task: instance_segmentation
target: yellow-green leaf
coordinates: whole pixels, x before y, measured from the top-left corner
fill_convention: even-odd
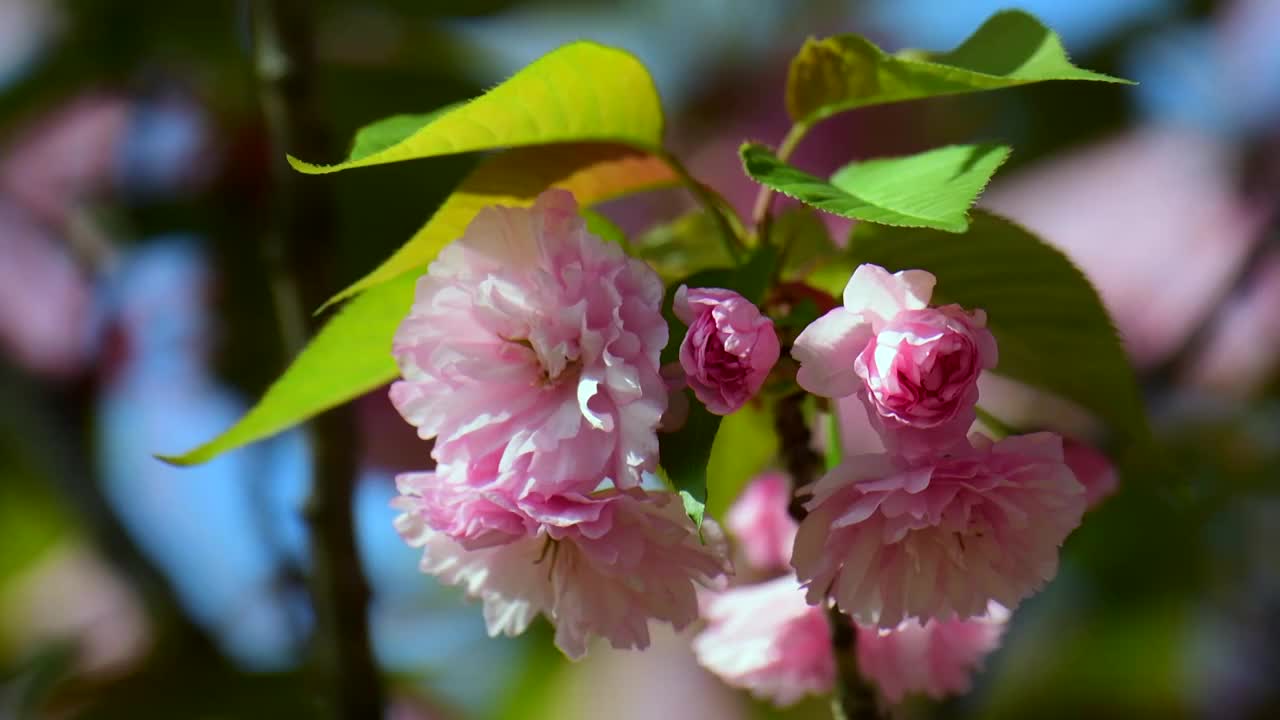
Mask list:
[[[661,147],[664,121],[658,94],[648,71],[637,59],[625,51],[585,41],[567,44],[545,55],[477,99],[416,119],[384,120],[366,129],[348,159],[333,165],[317,165],[290,157],[290,164],[305,173],[326,173],[357,167],[490,149],[571,142],[611,142],[653,151]]]
[[[392,339],[401,320],[407,315],[413,299],[416,273],[410,273],[365,292],[342,308],[299,354],[281,377],[271,385],[256,405],[233,426],[208,442],[179,456],[161,457],[165,461],[179,465],[200,464],[228,451],[268,437],[388,382],[397,376],[398,370],[391,354]]]
[[[841,35],[820,39],[810,38],[790,64],[786,96],[787,107],[793,121],[806,126],[831,115],[860,107],[928,97],[998,89],[1045,81],[1074,80],[1127,83],[1128,81],[1078,68],[1070,62],[1059,36],[1026,12],[1011,10],[994,14],[965,42],[950,52],[906,51],[891,55],[858,35]]]
[[[426,224],[376,269],[329,300],[326,306],[350,297],[411,270],[424,270],[444,246],[460,237],[479,210],[490,205],[529,206],[545,188],[558,187],[572,191],[582,207],[597,204],[626,194],[677,183],[679,178],[662,159],[621,145],[583,143],[569,145],[520,148],[497,154],[481,163],[445,201]]]

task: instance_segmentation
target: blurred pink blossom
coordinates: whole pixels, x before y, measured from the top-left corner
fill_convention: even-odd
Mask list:
[[[689,327],[680,349],[680,363],[697,398],[715,415],[732,414],[757,393],[780,355],[780,345],[771,320],[761,314],[756,306],[736,292],[720,288],[688,288],[682,285],[677,289],[673,303],[674,314]]]
[[[704,521],[701,542],[681,504],[671,493],[608,490],[588,495],[568,495],[528,500],[530,514],[541,521],[536,532],[504,544],[470,551],[432,527],[416,486],[405,486],[406,493],[392,503],[401,512],[395,526],[410,545],[424,549],[420,568],[446,584],[463,586],[469,596],[483,600],[485,620],[490,634],[519,635],[540,612],[556,625],[556,645],[572,659],[583,657],[590,635],[607,638],[614,648],[643,648],[649,646],[648,620],[655,619],[681,629],[698,618],[695,584],[708,585],[729,571],[725,542],[713,520]]]
[[[37,118],[10,144],[0,165],[0,191],[15,199],[44,222],[59,228],[64,226],[77,206],[108,190],[112,182],[117,150],[128,128],[130,105],[125,99],[108,95],[90,95],[80,98],[44,116]]]
[[[78,668],[88,672],[118,672],[141,658],[151,640],[151,631],[140,599],[123,579],[116,575],[103,559],[80,545],[59,545],[43,555],[31,568],[8,580],[5,594],[0,595],[0,625],[7,640],[19,652],[36,652],[54,642],[72,641],[76,644]]]
[[[911,620],[905,621],[892,630],[859,627],[856,648],[859,670],[878,685],[881,691],[890,702],[899,702],[907,693],[920,692],[939,699],[951,694],[965,693],[970,689],[972,672],[981,668],[985,659],[999,644],[1009,617],[1009,611],[992,601],[985,614],[968,620],[930,620],[922,624]]]
[[[835,675],[835,664],[831,645],[829,624],[823,607],[809,605],[794,576],[789,574],[770,581],[707,595],[703,601],[703,614],[709,626],[694,639],[693,647],[700,663],[731,685],[749,690],[755,695],[781,706],[793,704],[808,694],[825,694],[831,690]]]
[[[994,444],[976,435],[971,447],[942,456],[913,460],[891,455],[854,456],[818,480],[798,532],[792,562],[813,604],[829,596],[859,623],[893,629],[905,618],[930,619],[966,618],[982,615],[992,599],[1011,609],[1056,575],[1059,545],[1080,522],[1085,506],[1084,490],[1064,461],[1061,440],[1050,432],[1006,438]]]
[[[1135,362],[1148,367],[1174,351],[1203,318],[1255,241],[1263,215],[1234,191],[1231,158],[1226,148],[1205,135],[1169,129],[1146,128],[1048,161],[998,180],[985,194],[981,203],[1028,226],[1070,256],[1095,284],[1112,315]]]
[[[67,250],[55,237],[32,221],[31,216],[0,198],[0,308],[0,347],[23,367],[36,372],[66,376],[84,367],[91,355],[90,328],[92,314],[91,295],[87,279]]]
[[[774,471],[765,473],[752,480],[729,509],[725,517],[726,525],[741,547],[750,567],[767,572],[788,570],[797,524],[788,511],[791,495],[791,485],[787,475]]]
[[[1251,280],[1239,295],[1230,299],[1225,306],[1220,321],[1212,329],[1210,336],[1189,370],[1190,382],[1218,394],[1241,398],[1250,396],[1262,389],[1270,379],[1280,361],[1280,253],[1272,252],[1258,263]]]
[[[655,431],[667,403],[667,389],[659,374],[658,355],[667,342],[667,326],[660,313],[663,285],[652,269],[587,232],[572,194],[554,189],[540,196],[532,209],[493,207],[480,211],[461,239],[447,246],[418,283],[414,306],[396,333],[393,352],[405,379],[391,386],[392,402],[423,438],[437,437],[432,455],[440,465],[457,465],[474,486],[500,485],[516,497],[529,493],[592,492],[603,475],[619,487],[636,486],[642,472],[655,466],[658,446]]]

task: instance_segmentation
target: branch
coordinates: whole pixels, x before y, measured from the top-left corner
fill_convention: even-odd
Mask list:
[[[831,629],[832,646],[837,668],[836,688],[831,701],[832,715],[835,720],[880,720],[883,716],[879,709],[874,690],[858,671],[856,651],[857,633],[850,619],[833,606],[828,610],[828,618]]]
[[[832,649],[837,668],[836,686],[831,701],[832,713],[835,720],[879,720],[882,716],[877,705],[875,691],[858,670],[856,655],[856,631],[852,621],[833,606],[827,610],[831,636]],[[793,494],[788,511],[797,522],[802,521],[807,513],[800,499],[804,494],[802,490],[817,480],[824,465],[824,459],[810,447],[811,434],[803,413],[804,392],[795,392],[780,399],[775,406],[775,428],[779,438],[784,464],[793,481]]]
[[[286,150],[305,157],[324,157],[328,148],[314,93],[315,54],[309,0],[252,0],[253,55],[267,131],[270,135],[275,206],[272,225],[264,250],[272,284],[272,293],[283,336],[290,356],[301,350],[308,325],[315,322],[303,309],[321,305],[331,284],[327,280],[335,243],[329,184],[323,179],[304,178],[292,172],[285,163]],[[348,720],[382,717],[383,701],[379,673],[370,649],[367,622],[368,588],[361,569],[355,541],[351,498],[358,465],[354,445],[354,416],[346,406],[323,413],[312,421],[314,479],[305,512],[310,531],[312,596],[317,620],[312,650],[318,686],[331,694],[331,715]]]
[[[803,520],[807,512],[799,498],[804,495],[803,490],[818,478],[824,466],[824,460],[811,446],[811,435],[803,413],[804,393],[797,391],[778,400],[775,409],[775,427],[779,440],[784,465],[793,482],[793,495],[789,509],[791,516],[798,522]]]

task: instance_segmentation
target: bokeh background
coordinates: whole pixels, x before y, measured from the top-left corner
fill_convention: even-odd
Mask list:
[[[756,190],[740,172],[735,149],[744,138],[776,143],[787,129],[782,97],[787,61],[805,36],[860,31],[886,47],[950,48],[1001,6],[1019,5],[1059,31],[1078,65],[1140,81],[1136,88],[1063,84],[867,109],[818,128],[793,161],[820,174],[859,157],[910,152],[950,142],[997,139],[1016,151],[981,202],[1024,223],[1067,252],[1099,286],[1141,374],[1161,463],[1130,463],[1115,495],[1068,541],[1059,580],[1024,605],[971,695],[943,703],[909,702],[900,717],[1280,718],[1280,41],[1280,3],[1275,0],[863,0],[633,0],[618,3],[481,0],[318,0],[306,6],[314,48],[315,123],[335,160],[356,128],[389,114],[424,111],[474,95],[559,43],[585,37],[630,49],[650,67],[663,97],[672,143],[698,174],[745,210]],[[153,0],[0,0],[0,717],[175,718],[311,717],[323,714],[325,690],[304,667],[314,617],[305,588],[309,553],[301,512],[312,468],[308,437],[296,430],[193,469],[169,468],[151,454],[184,450],[228,426],[284,367],[289,349],[274,313],[270,255],[277,147],[266,129],[252,43],[250,3]],[[396,718],[824,718],[828,710],[817,700],[780,714],[722,686],[693,663],[686,637],[660,631],[646,654],[595,649],[585,662],[570,665],[554,651],[545,625],[518,639],[487,639],[478,608],[416,572],[416,556],[391,531],[394,472],[426,465],[426,450],[378,391],[354,403],[360,465],[352,505],[360,556],[373,592],[369,632]],[[463,156],[377,167],[304,180],[328,195],[324,277],[301,278],[336,292],[407,240],[477,158]],[[1011,421],[1091,432],[1072,409],[1000,386],[983,389]],[[677,214],[688,200],[673,191],[608,209],[633,232]]]

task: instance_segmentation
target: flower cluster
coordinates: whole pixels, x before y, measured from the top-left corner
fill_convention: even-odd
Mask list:
[[[836,664],[831,642],[831,620],[823,606],[809,604],[793,572],[766,581],[703,595],[702,606],[708,625],[694,640],[693,648],[700,663],[733,685],[751,690],[754,694],[784,707],[809,694],[831,693],[836,678]],[[936,698],[969,690],[971,675],[998,644],[1009,612],[994,602],[982,616],[970,619],[905,621],[890,629],[855,623],[858,670],[877,685],[887,699],[895,703],[908,693],[920,691]],[[748,562],[761,572],[779,569],[774,561],[779,537],[790,546],[798,525],[785,511],[790,492],[785,476],[768,474],[754,480],[731,510],[729,524]]]
[[[745,297],[724,288],[678,287],[671,308],[687,328],[676,362],[660,369],[659,356],[668,341],[661,281],[651,267],[587,232],[571,194],[552,190],[529,208],[487,207],[418,280],[413,308],[396,333],[392,351],[403,376],[389,391],[394,407],[432,443],[434,470],[398,476],[397,531],[422,552],[421,569],[481,600],[490,634],[518,634],[539,614],[556,624],[556,643],[570,658],[582,657],[594,635],[619,648],[646,648],[652,619],[683,628],[704,615],[709,624],[694,642],[700,662],[727,679],[783,704],[832,687],[836,673],[830,623],[854,623],[860,669],[891,701],[916,690],[936,696],[966,690],[972,672],[998,642],[1010,610],[1055,575],[1059,546],[1080,521],[1087,500],[1104,495],[1116,482],[1104,457],[1045,432],[993,441],[968,433],[975,420],[979,375],[997,362],[997,345],[981,311],[929,306],[935,278],[922,270],[892,274],[872,264],[857,268],[844,292],[844,302],[799,333],[792,346],[799,386],[822,397],[858,396],[886,451],[848,458],[806,489],[803,521],[794,521],[791,482],[780,474],[765,475],[747,489],[726,517],[749,567],[773,579],[725,590],[720,578],[729,572],[726,542],[713,520],[696,530],[676,495],[655,485],[660,431],[674,432],[687,410],[686,387],[713,414],[737,412],[762,388],[782,352],[773,322]]]
[[[983,616],[993,601],[1011,609],[1056,574],[1059,546],[1080,521],[1086,505],[1086,491],[1064,458],[1062,438],[1046,432],[994,441],[967,434],[975,418],[978,373],[996,364],[996,344],[981,312],[967,313],[959,306],[929,307],[935,277],[921,270],[891,274],[876,265],[863,265],[855,271],[844,292],[844,306],[828,312],[797,336],[792,354],[801,364],[797,381],[808,391],[827,397],[859,396],[884,442],[886,453],[849,457],[816,483],[797,536],[792,562],[812,604],[829,599],[859,622],[891,630],[908,618],[922,622]]]
[[[693,642],[700,662],[729,682],[785,706],[806,694],[831,692],[837,673],[831,642],[832,623],[853,623],[858,669],[891,703],[914,691],[937,697],[968,690],[972,674],[999,642],[1012,608],[1056,574],[1059,546],[1080,521],[1085,508],[1115,487],[1114,471],[1099,453],[1046,432],[993,440],[968,433],[975,420],[979,373],[995,366],[998,348],[981,311],[968,312],[956,305],[929,307],[935,277],[919,270],[892,274],[875,265],[857,268],[844,291],[844,303],[809,325],[795,340],[791,354],[801,364],[796,379],[804,389],[827,398],[858,397],[886,451],[849,457],[803,492],[808,496],[802,522],[789,515],[791,493],[785,476],[763,475],[747,488],[726,518],[748,565],[774,578],[702,596],[708,626]]]
[[[492,207],[480,212],[461,238],[444,249],[418,282],[412,311],[397,331],[392,351],[404,378],[391,387],[391,402],[424,439],[434,439],[435,472],[400,475],[396,527],[410,544],[423,549],[421,569],[482,599],[489,633],[519,634],[539,612],[556,623],[557,645],[572,658],[585,654],[588,636],[604,636],[614,647],[646,647],[649,618],[683,627],[697,618],[695,583],[708,583],[729,570],[716,526],[708,521],[700,537],[672,494],[642,488],[642,481],[657,465],[656,429],[667,405],[667,388],[657,366],[669,332],[660,312],[664,286],[651,268],[587,232],[570,193],[548,190],[531,209]]]

